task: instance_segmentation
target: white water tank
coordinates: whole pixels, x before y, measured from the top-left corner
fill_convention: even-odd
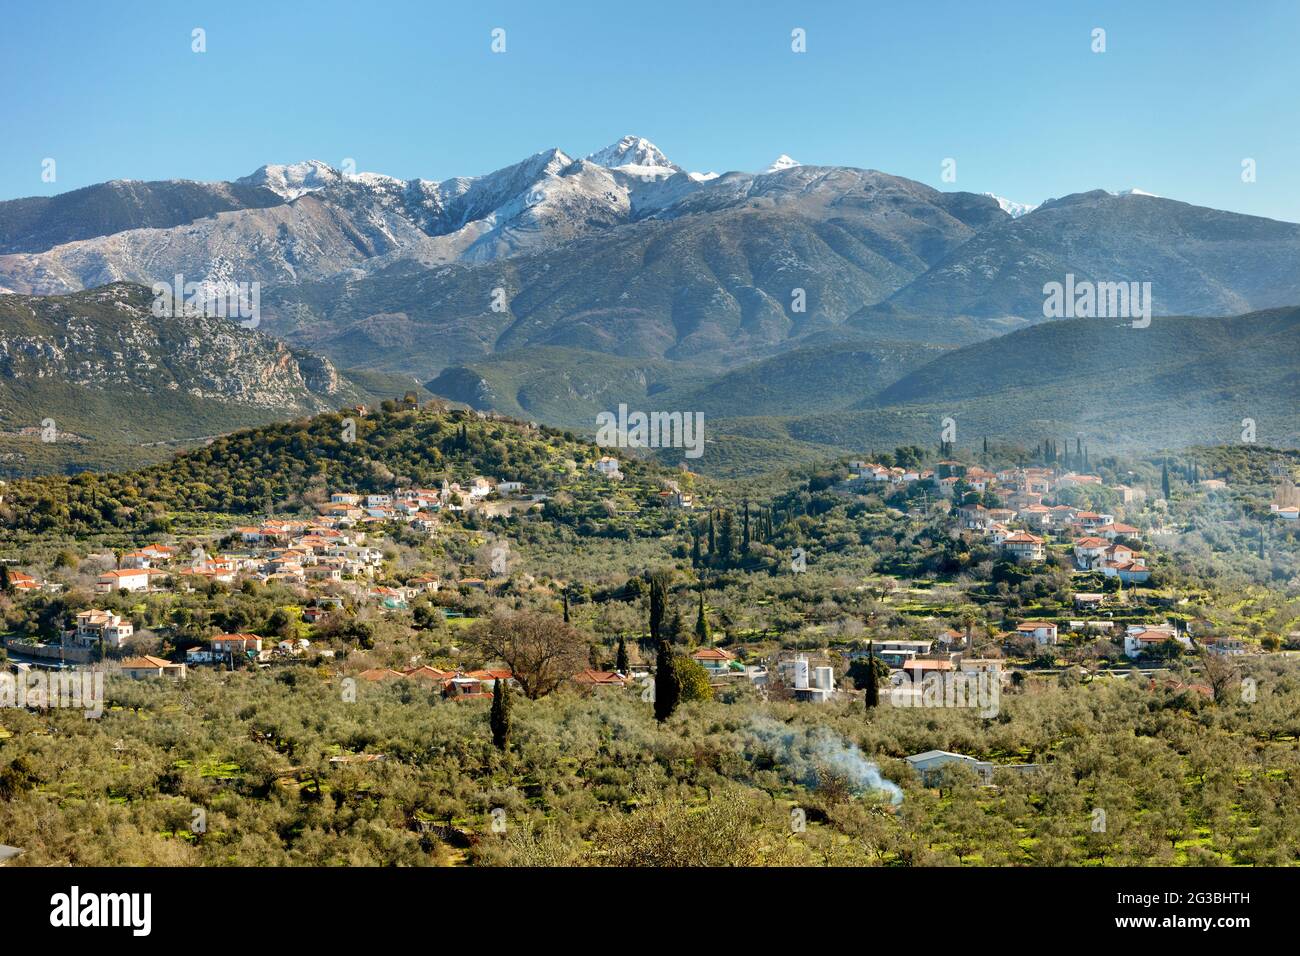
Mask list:
[[[815,686],[829,693],[834,690],[833,668],[829,666],[820,666],[815,669]]]
[[[809,685],[809,668],[808,661],[804,658],[796,658],[794,662],[794,685],[796,689],[808,689]]]

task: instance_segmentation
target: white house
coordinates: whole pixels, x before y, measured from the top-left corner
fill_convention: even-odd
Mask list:
[[[96,591],[101,594],[110,593],[119,589],[131,592],[149,591],[152,581],[166,576],[166,572],[156,569],[146,568],[127,568],[109,571],[99,576],[96,582]]]
[[[953,765],[964,765],[970,767],[986,785],[992,781],[993,765],[970,756],[939,750],[931,750],[922,753],[906,757],[906,761],[917,772],[925,786],[932,786],[941,781],[941,775],[944,768]]]
[[[1050,622],[1032,621],[1018,623],[1016,631],[1019,636],[1032,637],[1037,645],[1042,646],[1055,645],[1058,641],[1058,626]]]
[[[73,638],[74,642],[83,646],[92,646],[102,641],[106,647],[118,649],[124,646],[125,641],[134,634],[133,624],[110,611],[91,609],[78,613]]]
[[[1002,545],[1003,550],[1018,561],[1040,561],[1044,559],[1045,555],[1044,543],[1042,538],[1026,532],[1018,532],[1008,536]]]
[[[621,480],[623,476],[620,470],[618,459],[610,456],[604,456],[593,464],[592,468],[605,477]]]

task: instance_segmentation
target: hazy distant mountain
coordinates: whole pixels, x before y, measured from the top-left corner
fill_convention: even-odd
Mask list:
[[[961,316],[1013,324],[1043,321],[1044,284],[1064,281],[1067,274],[1093,282],[1150,281],[1154,314],[1222,315],[1300,303],[1300,225],[1215,210],[1134,192],[1117,195],[1098,190],[1050,200],[1026,215],[991,225],[878,306],[869,306],[850,322],[868,334],[897,333],[908,317]]]
[[[204,183],[185,181],[142,182],[116,180],[53,196],[0,201],[0,254],[41,252],[67,243],[139,228],[171,228],[223,212],[241,209],[257,209],[279,204],[282,198],[261,186],[242,183]]]

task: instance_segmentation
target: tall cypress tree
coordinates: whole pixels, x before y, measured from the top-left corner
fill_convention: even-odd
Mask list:
[[[680,682],[677,674],[672,650],[667,641],[660,641],[657,645],[654,711],[656,720],[662,722],[669,718],[677,707],[680,697]]]
[[[666,612],[666,585],[662,574],[657,573],[652,575],[650,581],[649,632],[651,640],[658,644],[664,637],[664,624]]]
[[[734,555],[734,524],[731,512],[723,511],[720,516],[717,538],[718,542],[718,556],[723,567],[731,567]]]
[[[498,749],[503,751],[507,749],[510,731],[510,694],[507,680],[503,678],[497,678],[494,684],[493,697],[490,716],[490,722],[494,746]]]
[[[1163,495],[1166,500],[1171,499],[1170,490],[1168,466],[1168,461],[1166,458],[1162,465],[1162,489]]]
[[[570,622],[569,595],[567,589],[563,593],[563,620],[566,624]]]
[[[874,642],[869,642],[869,657],[868,662],[869,666],[865,691],[865,705],[868,710],[875,708],[879,702],[878,679],[876,668],[874,652]]]
[[[699,593],[697,620],[695,626],[695,635],[698,643],[702,646],[709,646],[711,643],[711,632],[705,611],[705,605],[702,588]]]
[[[618,639],[616,661],[616,671],[621,674],[627,674],[629,670],[629,664],[626,643],[624,638],[621,634]]]
[[[743,517],[742,546],[741,548],[742,554],[748,554],[750,547],[750,518],[748,501],[746,498],[743,503]]]

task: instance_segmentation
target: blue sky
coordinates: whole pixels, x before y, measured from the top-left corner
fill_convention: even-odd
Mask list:
[[[268,162],[356,159],[357,169],[433,179],[484,173],[552,145],[581,156],[631,132],[646,137],[691,170],[761,169],[783,152],[805,163],[863,166],[903,175],[946,189],[985,190],[1027,203],[1092,188],[1136,188],[1204,205],[1300,222],[1300,2],[1293,0],[1138,2],[785,2],[706,0],[629,3],[242,2],[171,4],[97,1],[7,5],[0,27],[0,82],[5,90],[0,148],[0,198],[50,194],[113,178],[231,179]],[[191,29],[206,29],[207,53],[191,53]],[[794,27],[806,29],[807,53],[790,51]],[[490,32],[506,30],[506,53],[492,54]],[[1257,182],[1241,182],[1242,159],[1256,160]],[[1092,29],[1106,29],[1106,53],[1092,53]],[[56,159],[57,182],[41,182],[41,162]],[[956,158],[956,183],[941,181],[942,161]]]

